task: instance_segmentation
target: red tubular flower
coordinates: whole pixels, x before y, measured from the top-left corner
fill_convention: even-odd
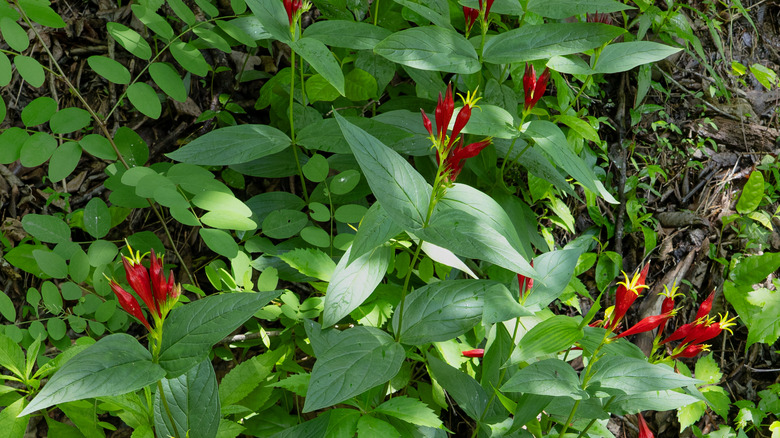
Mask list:
[[[491,7],[494,2],[494,0],[487,0],[486,5],[484,16],[485,23],[486,21],[487,23],[487,18],[490,12]],[[479,0],[479,9],[482,10],[483,6],[483,1]]]
[[[708,324],[705,327],[690,334],[682,341],[682,344],[700,344],[716,337],[724,330],[731,332],[730,327],[736,325],[733,321],[737,318],[728,319],[728,313],[725,316],[720,314],[720,322]]]
[[[646,332],[654,329],[674,315],[674,310],[662,314],[650,316],[643,319],[633,326],[617,336],[615,338],[619,338],[635,334]]]
[[[618,288],[616,292],[616,299],[614,309],[610,320],[610,324],[607,327],[613,330],[616,329],[625,314],[637,297],[641,295],[641,289],[649,287],[645,283],[646,278],[649,267],[647,263],[640,273],[635,273],[633,277],[629,280],[628,275],[624,272],[625,281],[618,284]]]
[[[487,146],[493,141],[489,137],[479,142],[473,143],[463,147],[463,140],[460,141],[460,145],[453,148],[446,160],[446,169],[449,173],[449,179],[454,182],[463,167],[465,160],[476,156]]]
[[[531,110],[541,98],[545,92],[550,75],[549,68],[545,68],[542,74],[537,79],[533,65],[527,63],[526,66],[523,78],[523,85],[525,96],[525,110]]]
[[[639,426],[639,438],[654,438],[654,435],[649,428],[646,422],[641,413],[637,413],[637,418]]]
[[[700,330],[704,328],[705,324],[703,320],[697,320],[692,323],[687,323],[675,330],[672,334],[662,341],[661,341],[659,345],[662,345],[667,343],[685,338],[689,336],[693,333],[697,333],[696,330]]]
[[[163,257],[156,257],[154,250],[151,250],[150,267],[150,273],[152,288],[158,309],[161,309],[163,304],[170,298],[176,298],[173,296],[175,283],[172,269],[169,273],[169,279],[166,279],[163,270]]]
[[[130,286],[139,296],[150,311],[160,315],[151,287],[149,275],[147,270],[144,266],[140,264],[140,260],[135,261],[126,257],[122,258],[126,273],[126,278]]]
[[[424,126],[429,133],[431,137],[433,137],[432,126],[432,124],[430,120],[426,114],[424,110],[421,109],[421,111],[423,119]]]
[[[482,358],[484,355],[484,349],[475,349],[471,350],[463,351],[462,354],[463,356],[473,358]]]
[[[704,351],[709,351],[709,345],[703,344],[692,344],[694,345],[689,345],[680,351],[676,353],[671,356],[672,359],[676,359],[680,357],[685,358],[691,358],[695,356]]]
[[[711,311],[715,290],[713,290],[710,294],[700,306],[696,315],[695,319],[699,319],[710,314],[708,313]]]
[[[480,10],[464,6],[463,5],[463,10],[466,28],[466,34],[470,33],[471,30],[479,15]]]
[[[146,328],[150,331],[152,330],[150,325],[142,312],[138,301],[130,294],[123,289],[118,283],[113,280],[110,280],[110,286],[117,297],[117,300],[125,311],[145,325]]]
[[[445,97],[443,100],[440,92],[438,103],[435,112],[436,128],[440,141],[445,138],[448,126],[454,110],[454,102],[452,92],[452,86],[450,82],[448,85]]]
[[[521,274],[517,274],[519,287],[519,296],[522,298],[529,292],[533,286],[533,282],[534,282],[533,278],[527,277]],[[533,259],[530,263],[531,267],[533,267]]]

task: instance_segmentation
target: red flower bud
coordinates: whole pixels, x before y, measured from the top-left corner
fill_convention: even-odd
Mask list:
[[[641,413],[637,413],[637,418],[639,426],[639,438],[654,438],[654,435],[649,428],[646,422]]]
[[[523,79],[523,85],[525,96],[525,109],[528,110],[534,107],[541,98],[545,92],[550,75],[549,68],[545,68],[541,76],[537,79],[533,65],[527,63]]]
[[[671,356],[672,360],[680,357],[687,358],[691,358],[697,355],[703,351],[709,351],[709,345],[693,344],[694,345],[689,345],[679,352]]]
[[[452,133],[448,144],[448,148],[451,146],[467,123],[470,118],[471,114],[471,107],[466,103],[461,109],[456,117],[455,123],[453,127]]]
[[[152,330],[150,325],[142,312],[139,304],[135,297],[134,297],[123,289],[120,285],[113,280],[110,280],[110,286],[117,297],[117,300],[125,311],[145,325],[146,328],[150,331]]]
[[[700,306],[696,315],[695,320],[705,316],[709,315],[710,310],[711,311],[715,291],[714,289]]]
[[[479,142],[473,143],[463,148],[463,140],[460,141],[460,145],[453,148],[446,160],[446,170],[450,172],[449,179],[454,182],[455,180],[462,169],[466,159],[471,158],[479,154],[479,152],[491,143],[492,139],[488,138]]]
[[[482,358],[484,355],[484,349],[475,349],[471,350],[463,351],[462,354],[463,356],[473,358]]]
[[[126,273],[126,278],[130,286],[138,295],[147,307],[150,312],[155,312],[159,317],[160,313],[153,295],[149,275],[147,269],[139,262],[135,262],[125,257],[122,258]]]
[[[533,278],[527,277],[521,274],[517,274],[519,287],[519,296],[522,298],[529,292],[533,286],[533,282],[534,282]],[[531,267],[533,267],[533,259],[530,263]]]
[[[463,5],[463,10],[466,28],[466,33],[470,32],[475,22],[479,15],[480,10],[464,6]]]
[[[454,110],[454,102],[452,92],[452,86],[450,82],[448,85],[445,97],[443,99],[440,92],[438,103],[435,112],[436,126],[439,137],[441,139],[445,138],[448,126]]]
[[[431,136],[433,136],[432,128],[432,124],[430,120],[426,114],[424,110],[421,109],[421,110],[424,126]]]

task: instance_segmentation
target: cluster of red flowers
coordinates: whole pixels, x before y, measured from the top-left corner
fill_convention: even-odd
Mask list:
[[[437,154],[437,162],[441,162],[443,156],[445,161],[445,171],[450,181],[454,181],[462,169],[465,160],[478,155],[481,150],[491,143],[491,139],[487,138],[481,141],[464,146],[464,141],[460,134],[470,118],[472,109],[478,100],[475,93],[467,93],[466,97],[460,96],[463,100],[464,104],[457,116],[450,136],[447,136],[447,129],[454,113],[454,103],[451,84],[449,84],[444,97],[440,94],[435,112],[436,128],[436,135],[434,135],[432,123],[425,112],[421,110],[424,126],[429,133]]]
[[[470,7],[463,6],[463,11],[465,20],[466,28],[466,34],[468,35],[484,7],[483,22],[487,23],[489,14],[494,0],[487,0],[483,5],[483,0],[479,0],[479,9],[470,8]]]
[[[283,0],[283,4],[288,17],[289,23],[291,27],[296,19],[296,15],[301,11],[307,9],[304,0]]]
[[[145,304],[153,319],[159,323],[165,316],[178,299],[180,292],[180,286],[175,283],[172,270],[166,280],[163,270],[163,257],[157,257],[153,249],[151,250],[150,265],[149,270],[141,264],[142,256],[140,252],[134,253],[128,244],[130,257],[123,257],[123,262],[126,273],[127,282]],[[143,314],[139,303],[135,297],[123,289],[115,280],[111,278],[110,285],[123,309],[144,324],[148,330],[152,331],[151,326]]]

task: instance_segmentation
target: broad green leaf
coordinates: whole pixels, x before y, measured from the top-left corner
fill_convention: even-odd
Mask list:
[[[428,367],[433,377],[439,385],[441,385],[467,415],[473,419],[481,419],[485,412],[488,401],[488,397],[484,390],[477,381],[470,376],[454,368],[438,358],[431,356],[427,356]]]
[[[211,438],[216,436],[220,421],[220,399],[218,395],[218,386],[215,373],[211,363],[208,359],[204,359],[186,373],[174,378],[163,378],[161,384],[167,406],[164,407],[160,391],[156,393],[154,402],[155,428],[158,434],[165,436],[186,436],[190,438]],[[173,425],[168,413],[173,417]]]
[[[6,437],[11,438],[23,438],[30,418],[29,416],[20,416],[26,402],[26,397],[20,397],[17,400],[5,407],[0,412],[0,425]]]
[[[391,438],[400,436],[398,430],[393,427],[390,423],[381,419],[367,415],[362,415],[357,422],[357,431],[359,436],[367,436],[379,438]]]
[[[563,56],[552,56],[545,65],[556,72],[577,75],[592,75],[596,73],[583,58],[577,55],[567,55]]]
[[[41,2],[33,0],[21,0],[17,3],[24,11],[27,16],[32,20],[46,27],[58,28],[62,28],[66,27],[66,24],[60,16],[50,7],[48,2]]]
[[[593,376],[588,385],[588,389],[604,391],[614,395],[643,393],[653,391],[659,391],[678,388],[703,383],[699,380],[690,378],[677,373],[667,365],[661,364],[650,364],[646,360],[628,357],[607,355],[600,358],[593,366]]]
[[[361,223],[356,235],[349,253],[349,264],[358,258],[385,243],[391,238],[402,232],[403,228],[396,224],[380,203],[374,203],[367,211]]]
[[[345,80],[339,63],[328,48],[323,43],[316,39],[303,37],[289,45],[294,50],[305,60],[310,64],[312,68],[325,78],[341,95],[345,95]]]
[[[243,215],[230,211],[209,211],[200,217],[200,221],[204,224],[211,227],[219,229],[225,229],[243,231],[249,231],[257,229],[257,224],[251,219]],[[186,203],[183,197],[179,198],[175,198]],[[178,192],[170,192],[171,195],[177,195]],[[155,199],[158,200],[158,195],[156,192]],[[163,202],[157,201],[162,204],[165,204]]]
[[[83,216],[85,230],[91,235],[97,239],[100,239],[107,235],[111,228],[111,214],[107,205],[102,199],[97,197],[91,199],[84,208],[84,218]]]
[[[746,351],[753,343],[760,342],[770,345],[774,344],[780,335],[780,292],[766,290],[760,305],[761,311],[757,313],[749,320],[748,327],[749,331],[747,340]]]
[[[4,132],[0,133],[0,164],[8,164],[18,160],[20,156],[21,149],[25,141],[30,137],[25,130],[18,127],[11,127],[4,130]]]
[[[481,321],[485,294],[491,294],[494,288],[503,287],[493,281],[481,280],[446,280],[421,287],[408,295],[403,306],[395,311],[393,318],[393,331],[398,334],[399,341],[411,345],[420,345],[432,342],[445,341],[461,335]]]
[[[172,310],[165,322],[159,363],[166,372],[169,379],[182,375],[206,357],[211,350],[211,347],[241,325],[257,311],[279,295],[279,290],[261,293],[235,293],[209,296]]]
[[[300,232],[306,225],[309,219],[304,212],[292,210],[283,209],[271,212],[263,221],[262,226],[263,234],[271,238],[280,239],[286,239],[291,237]]]
[[[504,109],[498,106],[485,104],[480,106],[477,110],[473,111],[468,123],[462,132],[468,134],[490,137],[508,139],[513,139],[519,135],[519,131],[513,126],[514,120],[511,114]],[[454,125],[455,119],[453,119],[450,128]],[[456,114],[460,110],[455,110]]]
[[[228,233],[222,230],[205,228],[200,228],[199,233],[208,247],[217,253],[228,258],[232,258],[235,257],[238,251],[238,246],[232,236]]]
[[[169,96],[175,100],[181,102],[185,102],[187,97],[187,90],[182,79],[174,67],[167,63],[160,62],[156,62],[149,65],[149,71],[150,75],[159,88]]]
[[[256,218],[261,222],[273,211],[285,209],[295,211],[299,211],[305,206],[305,202],[300,197],[288,192],[281,191],[277,192],[268,192],[256,195],[249,199],[245,203],[252,211]]]
[[[25,362],[25,357],[20,346],[7,336],[0,334],[0,366],[10,371],[16,376],[20,378],[24,378]],[[10,321],[14,322],[12,318]]]
[[[626,71],[640,65],[657,62],[666,58],[680,51],[681,49],[650,41],[635,41],[610,44],[602,51],[593,70],[598,73],[611,74]]]
[[[87,134],[78,142],[84,151],[98,158],[106,160],[116,160],[117,156],[108,139],[98,134]]]
[[[330,281],[336,266],[331,257],[320,250],[311,248],[297,248],[280,255],[279,258],[302,274],[307,276],[316,278],[325,281]]]
[[[114,137],[114,142],[118,149],[130,166],[134,166],[139,167],[144,165],[148,159],[149,155],[149,148],[145,141],[134,131],[128,127],[123,126],[116,130]]]
[[[336,119],[375,196],[384,209],[397,224],[413,229],[422,227],[426,219],[432,188],[425,180],[406,160],[383,144],[382,142],[346,120],[335,112]]]
[[[227,373],[222,379],[219,386],[219,398],[223,406],[227,406],[235,404],[239,402],[253,391],[257,386],[266,381],[272,370],[284,351],[282,348],[275,351],[270,351],[247,360],[245,360]]]
[[[617,200],[606,190],[593,171],[584,161],[572,151],[565,136],[558,126],[549,121],[537,120],[524,124],[524,133],[529,135],[544,152],[557,164],[585,187],[598,194],[606,201],[613,204],[617,204]]]
[[[434,412],[424,402],[404,396],[399,396],[391,399],[375,408],[374,411],[387,415],[398,418],[407,422],[423,426],[438,428],[442,426],[442,422]]]
[[[482,58],[487,62],[499,64],[516,63],[541,59],[548,59],[557,55],[565,55],[583,52],[600,46],[623,34],[625,30],[617,27],[599,23],[552,23],[537,25],[527,25],[498,35],[490,39],[485,45]]]
[[[338,98],[340,94],[321,74],[315,74],[307,79],[305,87],[307,97],[312,102],[321,101],[330,102]]]
[[[763,174],[758,170],[754,170],[751,174],[744,186],[741,194],[736,206],[737,211],[742,214],[746,214],[755,210],[763,199],[765,186]]]
[[[194,205],[208,211],[229,211],[247,217],[252,216],[252,211],[244,203],[231,194],[215,191],[203,191],[190,200]]]
[[[530,293],[524,303],[525,306],[529,306],[537,305],[541,308],[544,308],[560,296],[568,285],[573,275],[578,258],[582,251],[579,249],[563,249],[545,253],[539,256],[534,259],[534,268],[538,273],[539,277]]]
[[[773,272],[780,268],[780,253],[766,253],[759,255],[753,255],[743,259],[733,268],[729,274],[729,279],[738,285],[753,285],[762,282]]]
[[[46,162],[57,148],[57,140],[51,135],[45,132],[35,132],[35,133],[25,140],[20,151],[20,163],[26,167],[36,167]]]
[[[344,254],[333,272],[324,298],[323,325],[327,327],[336,323],[363,303],[373,292],[376,287],[382,280],[387,271],[392,253],[392,248],[381,246],[371,251],[366,253],[350,262],[350,249]]]
[[[697,402],[682,407],[677,410],[677,418],[680,425],[680,432],[682,432],[691,425],[698,421],[707,409],[707,404],[703,401],[697,401]]]
[[[581,389],[578,373],[570,365],[558,359],[548,359],[533,363],[517,372],[501,387],[501,391],[527,393],[541,395],[568,397],[578,400],[589,397],[587,393]]]
[[[442,71],[451,73],[470,74],[479,71],[481,67],[476,52],[470,42],[458,32],[445,28],[433,26],[413,28],[394,33],[375,46],[374,52],[394,62],[422,70]]]
[[[164,18],[157,14],[155,12],[152,8],[139,4],[132,4],[131,8],[134,14],[138,19],[142,23],[158,35],[168,40],[172,39],[174,35],[173,29]]]
[[[111,82],[118,84],[129,84],[131,80],[131,75],[129,71],[125,66],[111,58],[100,56],[92,56],[87,58],[87,62],[92,69],[99,75]]]
[[[391,336],[382,330],[371,327],[358,326],[333,335],[332,343],[328,349],[319,354],[312,370],[311,377],[303,412],[310,412],[337,404],[360,394],[369,389],[388,381],[397,374],[405,357],[404,348],[399,344],[394,342]]]
[[[342,20],[323,20],[314,23],[307,27],[303,33],[304,37],[316,39],[329,46],[358,50],[373,50],[376,45],[392,33],[386,29],[367,23]]]
[[[353,169],[349,169],[342,172],[337,175],[330,181],[329,188],[332,194],[343,195],[348,193],[356,187],[360,181],[361,175],[359,171]]]
[[[5,259],[14,266],[26,272],[30,273],[39,277],[44,275],[33,255],[33,252],[40,249],[49,250],[45,245],[39,245],[21,244],[7,252],[4,256]],[[12,320],[7,312],[7,308],[1,305],[0,306],[0,310],[6,318]],[[4,301],[0,295],[0,305]],[[11,303],[10,311],[13,312],[13,306]]]
[[[148,61],[152,55],[152,50],[149,44],[142,36],[132,29],[119,23],[109,22],[106,26],[109,33],[120,45],[135,56]]]
[[[50,120],[50,127],[52,132],[61,134],[74,132],[86,127],[91,123],[91,115],[87,111],[80,108],[70,107],[68,108],[64,108],[53,115]]]
[[[58,243],[69,242],[71,234],[70,229],[67,224],[58,217],[49,215],[27,214],[22,219],[22,225],[25,231],[29,233],[42,242],[53,243]]]
[[[127,88],[127,97],[136,109],[148,117],[155,119],[160,117],[162,109],[161,103],[156,91],[149,85],[143,82],[135,82]]]
[[[16,55],[14,58],[14,63],[19,73],[24,80],[33,87],[37,88],[44,84],[45,77],[45,73],[40,63],[33,58],[23,55]]]
[[[8,58],[4,53],[0,53],[0,87],[3,87],[9,84],[12,77],[13,71],[10,60]]]
[[[14,323],[16,319],[16,312],[14,304],[5,292],[0,291],[0,314],[7,320],[12,323]],[[8,260],[8,256],[5,258],[15,266],[20,267],[16,264],[14,264],[13,259]]]
[[[52,283],[46,280],[41,287],[41,295],[45,306],[48,311],[56,315],[62,312],[63,308],[63,301],[59,289]]]
[[[197,19],[194,13],[188,5],[181,0],[166,0],[169,6],[180,19],[189,26],[192,26],[196,23]]]
[[[445,15],[434,10],[424,4],[418,3],[408,0],[393,0],[397,3],[401,5],[426,19],[436,26],[441,28],[452,29],[454,28],[450,23],[449,18],[450,18],[448,13]]]
[[[520,339],[517,349],[513,353],[509,363],[515,363],[562,351],[570,347],[584,336],[582,328],[579,327],[579,322],[574,318],[562,315],[557,315],[543,321],[532,328]]]
[[[8,17],[2,17],[0,20],[0,31],[2,31],[2,37],[12,49],[18,52],[24,52],[29,46],[30,38],[28,38],[26,31],[18,24],[16,20],[13,20]]]
[[[617,395],[613,400],[609,407],[610,411],[616,414],[621,415],[632,414],[647,410],[653,410],[662,411],[676,409],[699,401],[699,399],[690,395],[670,390],[665,390],[623,395]]]
[[[635,8],[613,0],[529,0],[527,7],[527,11],[546,17],[557,19],[563,19],[578,15],[589,13],[608,13],[626,10]]]
[[[255,39],[251,35],[241,28],[232,22],[219,20],[220,21],[216,21],[217,26],[226,34],[240,43],[245,45],[249,47],[256,47],[257,45]]]
[[[51,277],[59,279],[65,278],[68,274],[68,270],[66,262],[64,258],[58,254],[47,249],[43,249],[39,250],[34,250],[32,253],[33,257],[43,273]]]
[[[152,362],[152,355],[135,338],[126,334],[112,334],[102,339],[79,353],[60,368],[20,415],[25,415],[61,403],[95,397],[118,395],[138,390],[157,381],[165,376],[165,371],[158,365]]]
[[[369,73],[360,69],[355,68],[346,75],[345,80],[345,94],[348,99],[355,101],[363,101],[378,97],[377,92],[377,83],[375,78]]]
[[[193,32],[199,37],[201,38],[194,43],[201,45],[206,45],[228,54],[232,51],[229,43],[221,36],[212,30],[201,27],[193,28]]]
[[[191,164],[212,165],[228,165],[244,163],[279,152],[287,148],[291,143],[290,138],[278,129],[265,125],[245,124],[220,128],[199,137],[178,150],[165,155],[174,160]]]
[[[292,42],[289,24],[284,8],[281,2],[262,0],[245,0],[246,3],[253,12],[255,17],[260,23],[264,31],[277,40],[288,45]]]
[[[200,51],[191,44],[180,41],[177,41],[172,43],[169,47],[171,53],[177,62],[188,71],[198,76],[205,77],[211,69]]]
[[[574,116],[566,115],[560,115],[556,117],[556,121],[564,123],[585,139],[597,143],[601,141],[597,131],[586,121]]]
[[[482,319],[484,324],[493,324],[517,318],[521,316],[534,316],[533,312],[527,309],[518,303],[517,298],[503,285],[492,288],[490,292],[485,295],[484,299]]]
[[[305,177],[310,181],[319,183],[323,181],[327,178],[329,170],[329,165],[327,159],[323,156],[319,154],[314,154],[307,162],[306,164],[302,166],[302,171]]]

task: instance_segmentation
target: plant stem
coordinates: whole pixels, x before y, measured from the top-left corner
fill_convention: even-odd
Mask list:
[[[305,201],[308,205],[309,201],[306,185],[306,181],[302,171],[295,134],[293,107],[294,103],[294,90],[296,61],[296,54],[294,50],[291,50],[291,65],[289,109],[290,134],[292,142],[292,147],[297,169],[301,182],[301,191]]]
[[[174,438],[179,438],[180,436],[177,429],[174,419],[166,399],[162,385],[161,380],[157,381],[158,392],[160,395],[163,406],[171,422],[172,429]]]
[[[378,12],[379,4],[379,0],[374,0],[375,6],[375,10],[373,18],[373,25],[376,26],[377,26],[378,18]]]
[[[413,268],[419,256],[421,249],[422,245],[425,241],[420,240],[414,253],[406,276],[405,276],[399,308],[399,320],[397,328],[396,326],[397,331],[395,335],[395,341],[398,342],[400,338],[404,313],[405,301],[406,296],[408,292],[408,287]]]

